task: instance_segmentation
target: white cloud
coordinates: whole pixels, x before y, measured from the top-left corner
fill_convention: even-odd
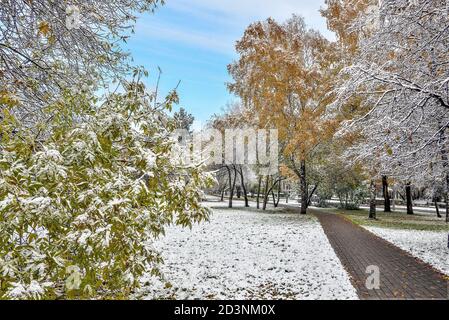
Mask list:
[[[189,45],[200,48],[220,53],[226,54],[232,52],[233,48],[233,39],[223,34],[212,35],[206,32],[200,32],[196,30],[185,28],[181,28],[175,25],[162,25],[153,23],[149,25],[145,25],[139,33],[141,36],[143,35],[152,39],[168,40]]]
[[[217,13],[223,13],[234,16],[258,18],[272,16],[275,18],[282,19],[286,18],[294,12],[298,13],[307,11],[311,11],[317,8],[317,2],[319,5],[319,1],[311,0],[260,0],[182,0],[177,0],[168,3],[167,5],[173,7],[173,8],[184,9],[188,8],[192,10],[195,8]]]
[[[324,4],[324,0],[174,0],[167,3],[167,6],[175,10],[187,12],[201,18],[215,21],[219,23],[232,23],[236,25],[244,23],[248,24],[256,20],[263,20],[269,17],[282,21],[288,18],[294,13],[303,16],[310,27],[319,30],[327,36],[332,37],[331,32],[327,30],[325,20],[320,15],[319,10]]]
[[[319,9],[324,4],[324,0],[170,0],[161,10],[167,14],[168,20],[161,20],[156,13],[155,19],[150,19],[141,24],[139,34],[154,39],[171,41],[210,51],[227,55],[232,55],[234,51],[234,44],[242,35],[246,27],[251,23],[258,20],[264,20],[271,16],[280,21],[285,20],[295,13],[304,17],[309,27],[318,30],[329,38],[333,39],[333,34],[327,30],[325,19],[320,16]],[[182,17],[185,21],[179,21],[171,18],[171,13],[178,17]]]

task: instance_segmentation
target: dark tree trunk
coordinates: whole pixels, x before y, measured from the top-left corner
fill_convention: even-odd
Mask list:
[[[376,184],[374,180],[371,180],[370,187],[370,205],[369,218],[372,219],[376,219]]]
[[[445,183],[446,185],[444,189],[444,195],[446,214],[446,223],[449,223],[449,174],[446,174],[446,179]],[[445,152],[443,152],[443,161],[444,159],[443,165],[446,170],[449,170],[449,167],[447,153]]]
[[[232,174],[231,170],[228,165],[227,167],[229,180],[230,195],[229,198],[229,202],[228,207],[231,208],[233,207],[233,199],[236,182],[237,177],[237,173],[235,167],[234,168],[234,179],[232,179]]]
[[[245,186],[241,187],[243,188],[243,192],[245,204],[245,207],[250,207],[249,202],[247,190]]]
[[[269,194],[269,189],[268,191],[269,185],[269,181],[270,177],[268,176],[267,175],[266,180],[264,192],[264,196],[263,209],[265,211],[267,207],[268,200]]]
[[[406,196],[407,214],[409,215],[413,215],[414,213],[413,209],[413,205],[412,196],[411,187],[410,183],[407,183],[405,188],[406,190]]]
[[[383,176],[382,179],[382,183],[384,202],[384,212],[391,212],[390,195],[389,196],[388,185],[388,178],[387,176]]]
[[[449,223],[449,198],[446,194],[446,223]]]
[[[260,209],[260,194],[261,190],[262,176],[260,176],[258,182],[257,200],[257,209]]]
[[[446,223],[449,223],[449,174],[447,174],[446,177],[446,186],[445,197],[446,215]]]
[[[314,195],[314,194],[316,191],[318,187],[318,183],[317,185],[315,185],[310,194],[311,195],[308,195],[307,209],[311,204],[312,199]]]
[[[273,204],[276,209],[279,205],[280,199],[280,188],[278,188],[277,192],[277,196],[276,196],[274,191],[272,188],[271,195],[272,193]]]
[[[243,169],[244,168],[240,167],[240,171],[241,183],[244,197],[245,203],[245,207],[249,207],[249,204],[247,190],[245,184],[244,178]]]
[[[279,205],[280,200],[281,202],[281,186],[279,186],[278,189],[278,193],[276,203],[276,209]]]
[[[226,181],[223,186],[221,190],[221,196],[220,201],[223,202],[224,202],[224,198],[228,183],[228,181]]]
[[[300,213],[303,214],[307,214],[308,196],[308,192],[306,176],[306,161],[302,159],[301,163],[300,174],[300,181],[301,201],[301,209]]]
[[[435,198],[434,201],[435,206],[437,215],[438,218],[442,218],[441,214],[440,213],[438,203],[438,199]]]
[[[443,127],[441,121],[439,121],[440,131],[439,140],[440,150],[443,168],[445,173],[446,173],[445,180],[444,195],[446,214],[446,223],[449,223],[449,160],[447,146],[447,138],[445,134],[447,127],[448,126]]]

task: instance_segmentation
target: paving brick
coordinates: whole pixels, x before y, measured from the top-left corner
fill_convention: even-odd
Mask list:
[[[316,212],[315,214],[318,218],[334,250],[351,277],[351,280],[361,299],[434,299],[443,300],[448,299],[448,282],[442,274],[429,265],[390,243],[380,238],[363,228],[352,223],[340,215]],[[379,266],[380,272],[380,290],[368,290],[365,285],[367,277],[366,270],[369,265]]]

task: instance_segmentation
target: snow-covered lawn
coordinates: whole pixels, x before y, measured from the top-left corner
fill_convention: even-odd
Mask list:
[[[161,294],[160,288],[155,290],[146,288],[147,299],[159,298],[197,299],[357,299],[357,294],[340,262],[327,239],[319,223],[314,217],[280,213],[265,213],[245,210],[241,208],[230,210],[215,202],[206,204],[214,208],[211,221],[195,227],[191,230],[174,227],[169,229],[165,238],[159,241],[156,245],[163,253],[165,263],[163,270],[167,280],[173,287],[167,289]]]
[[[440,271],[448,275],[449,275],[449,250],[447,246],[448,236],[448,232],[435,232],[427,231],[405,230],[388,229],[375,227],[364,227],[367,229],[382,238],[394,244],[414,256],[431,265]]]

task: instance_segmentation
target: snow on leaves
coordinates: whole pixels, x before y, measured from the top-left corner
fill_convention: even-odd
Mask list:
[[[349,29],[358,33],[355,49],[348,58],[349,64],[342,70],[340,86],[335,92],[338,100],[331,106],[341,111],[353,109],[341,133],[359,134],[364,137],[348,151],[347,155],[356,161],[365,163],[373,175],[388,175],[402,180],[423,183],[430,181],[441,181],[447,176],[448,162],[446,153],[448,148],[449,104],[448,87],[449,71],[447,66],[449,41],[449,23],[446,1],[437,0],[425,1],[383,1],[376,7],[375,14],[381,17],[380,21],[370,28],[370,32],[363,32],[373,15],[373,10],[364,10],[371,3],[365,0],[357,15],[352,15]],[[347,37],[339,40],[344,44],[348,47],[351,40]]]
[[[83,105],[90,105],[81,122],[56,119],[58,124],[45,141],[36,141],[25,130],[18,135],[0,141],[0,270],[2,276],[0,298],[63,298],[127,297],[139,284],[139,277],[145,272],[155,272],[161,259],[152,246],[152,241],[164,232],[164,226],[171,223],[187,226],[207,218],[208,210],[200,206],[201,191],[211,180],[199,163],[177,168],[171,161],[171,125],[163,110],[153,110],[148,96],[144,90],[136,92],[137,84],[133,83],[128,85],[132,93],[110,95],[100,107],[89,101],[82,101]],[[65,103],[79,103],[82,96]]]

